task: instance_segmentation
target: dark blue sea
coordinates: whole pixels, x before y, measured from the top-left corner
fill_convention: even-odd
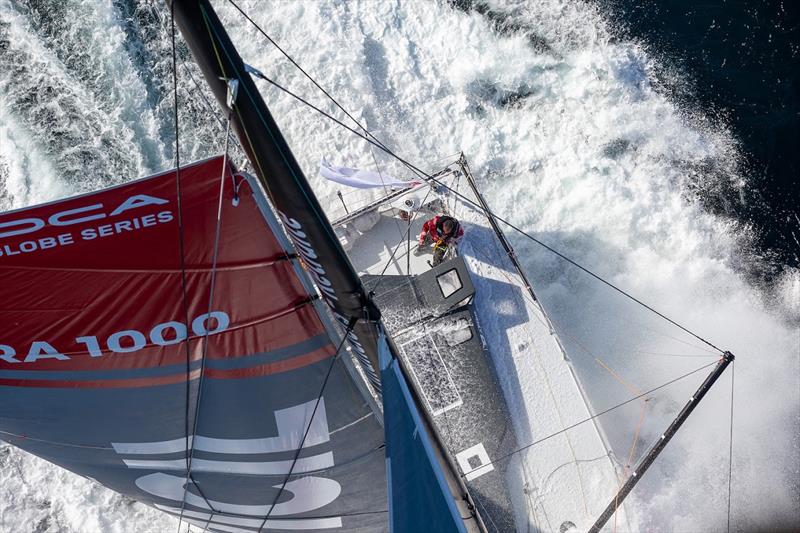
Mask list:
[[[787,267],[798,267],[800,260],[800,2],[789,0],[708,1],[678,0],[600,0],[603,11],[618,23],[618,38],[639,40],[665,65],[661,89],[686,102],[686,108],[702,109],[705,115],[728,126],[740,143],[741,163],[749,181],[743,189],[723,188],[715,195],[704,194],[700,199],[708,210],[735,219],[753,228],[756,236],[756,246],[765,260],[760,275],[764,281],[770,282]],[[666,73],[682,72],[680,83],[676,83]]]

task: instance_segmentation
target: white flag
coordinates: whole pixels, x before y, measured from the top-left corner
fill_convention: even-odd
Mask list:
[[[387,175],[383,175],[376,172],[343,167],[334,166],[322,159],[320,163],[320,175],[328,180],[352,187],[361,189],[381,187],[387,187],[393,189],[402,189],[411,187],[420,183],[419,181],[401,181]]]

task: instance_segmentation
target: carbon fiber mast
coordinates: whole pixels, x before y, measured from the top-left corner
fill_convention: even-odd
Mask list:
[[[727,367],[735,358],[731,352],[725,351],[722,358],[700,386],[667,429],[636,466],[631,475],[626,481],[604,511],[589,530],[590,533],[599,533],[609,519],[616,511],[627,496],[668,443]]]
[[[338,321],[350,331],[348,335],[351,346],[376,390],[381,391],[380,369],[386,369],[379,361],[379,343],[386,343],[381,332],[380,313],[361,283],[303,173],[250,76],[241,58],[208,0],[167,0],[167,6],[173,9],[174,18],[208,84],[222,108],[227,112],[229,83],[238,80],[238,93],[231,119],[232,126],[255,171],[256,177],[264,188],[325,301]],[[423,422],[417,426],[426,429],[433,443],[435,462],[439,464],[456,505],[466,531],[486,531],[462,480],[438,436],[435,426],[413,387],[413,380],[404,379],[412,389],[412,411],[415,406]],[[393,360],[397,360],[396,350],[388,339],[389,351]]]
[[[378,376],[377,335],[376,325],[380,318],[380,313],[368,297],[300,167],[246,69],[244,64],[213,9],[207,1],[175,1],[173,5],[175,20],[211,90],[227,114],[228,80],[239,80],[238,95],[231,119],[232,126],[272,204],[278,212],[292,240],[335,318],[345,326],[352,325],[351,345],[373,385],[380,391],[380,380]]]

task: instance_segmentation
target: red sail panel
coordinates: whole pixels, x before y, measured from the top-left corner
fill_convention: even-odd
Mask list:
[[[222,158],[216,158],[181,169],[182,196],[179,210],[175,171],[87,195],[0,215],[0,275],[3,279],[0,303],[1,346],[0,370],[45,372],[109,371],[114,380],[51,380],[43,374],[47,386],[142,386],[150,382],[125,371],[185,364],[186,345],[179,340],[189,332],[192,361],[201,358],[204,332],[220,332],[209,336],[208,358],[224,359],[282,348],[321,334],[324,330],[283,249],[272,233],[266,230],[248,182],[240,176],[228,176],[222,204],[220,238],[213,302],[209,302]],[[33,373],[22,379],[7,378],[0,371],[0,384],[27,386],[43,386]],[[265,366],[247,372],[280,372],[285,367]],[[182,370],[172,376],[160,376],[161,383],[184,378]],[[234,179],[238,187],[238,205],[234,206]],[[324,354],[306,354],[312,360]]]
[[[215,531],[322,530],[379,531],[387,527],[383,431],[337,352],[303,281],[298,259],[284,250],[285,236],[272,233],[278,227],[257,184],[240,175],[223,174],[223,159],[219,157],[182,168],[180,203],[175,170],[91,194],[0,215],[0,438],[126,495]],[[218,220],[220,233],[212,300],[209,304]],[[225,186],[218,219],[219,184]],[[192,457],[191,482],[187,473],[187,457]]]

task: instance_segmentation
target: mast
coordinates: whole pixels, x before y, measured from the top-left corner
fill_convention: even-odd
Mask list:
[[[416,408],[422,417],[422,427],[432,438],[436,461],[459,511],[454,518],[460,518],[468,532],[486,532],[485,527],[468,491],[418,394],[390,340],[383,337],[379,311],[362,285],[301,169],[246,69],[243,62],[208,0],[167,0],[182,34],[214,95],[223,109],[228,109],[229,81],[238,80],[238,95],[231,116],[231,123],[259,181],[268,195],[292,241],[335,318],[348,329],[348,340],[374,387],[381,391],[379,341],[388,342],[389,351],[400,367]]]
[[[205,0],[175,0],[171,4],[176,22],[208,84],[222,108],[227,110],[228,80],[239,80],[238,95],[231,116],[231,124],[255,171],[256,176],[268,195],[324,300],[340,323],[347,328],[350,344],[374,387],[380,391],[380,379],[378,374],[377,329],[380,313],[368,296],[341,246],[335,233],[301,169],[246,69],[245,65],[210,4]]]
[[[599,533],[609,519],[617,510],[624,500],[674,435],[696,407],[708,391],[722,374],[728,366],[735,358],[731,352],[725,351],[722,358],[700,386],[660,438],[648,451],[636,466],[631,475],[620,489],[604,511],[589,530],[590,533]]]

